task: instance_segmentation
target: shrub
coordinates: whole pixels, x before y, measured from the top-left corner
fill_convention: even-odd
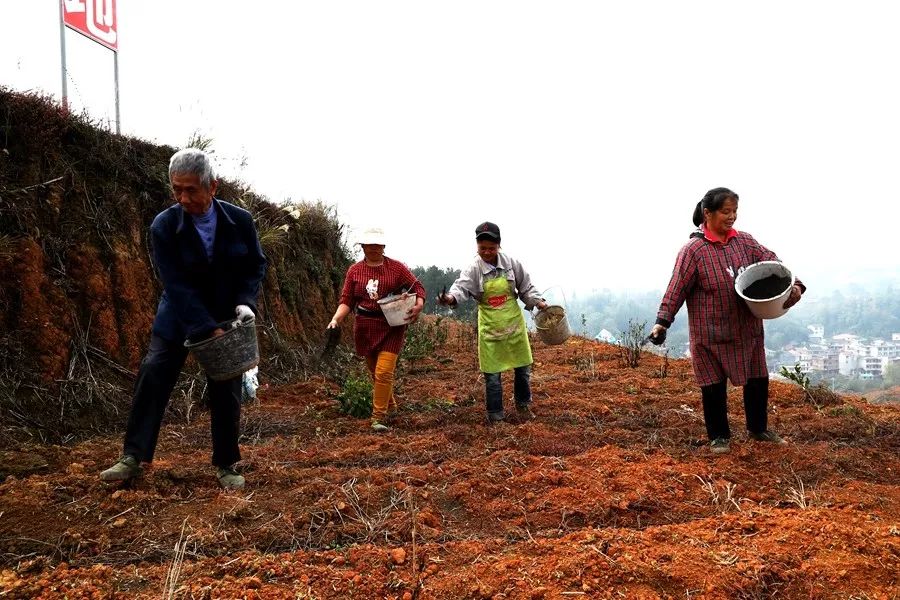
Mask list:
[[[620,355],[623,366],[635,368],[639,365],[642,346],[646,338],[646,321],[638,322],[629,319],[628,323],[627,330],[621,332]]]
[[[658,371],[654,372],[651,376],[657,378],[666,378],[668,373],[669,361],[668,357],[669,353],[669,349],[667,347],[662,354],[663,361]]]
[[[344,381],[340,392],[337,397],[340,403],[342,412],[351,416],[358,418],[367,418],[371,416],[373,408],[373,401],[372,394],[373,392],[371,380],[366,375],[354,374],[350,374]]]
[[[784,366],[781,367],[780,374],[784,377],[798,384],[804,391],[806,400],[819,410],[826,405],[834,405],[842,403],[841,397],[829,389],[823,382],[816,385],[811,385],[810,378],[806,374],[801,371],[801,365],[798,363],[794,365],[793,369],[789,370]]]
[[[810,379],[801,369],[801,365],[798,363],[794,365],[793,370],[789,370],[783,365],[780,370],[780,374],[784,377],[800,385],[804,390],[808,390],[810,383]]]
[[[433,354],[436,349],[444,346],[448,338],[448,327],[444,317],[438,317],[434,319],[421,319],[408,327],[403,352],[403,357],[411,362]]]

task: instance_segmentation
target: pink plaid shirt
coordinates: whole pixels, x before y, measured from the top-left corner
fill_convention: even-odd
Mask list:
[[[764,333],[762,321],[754,316],[734,289],[734,278],[747,267],[760,261],[778,260],[777,256],[745,232],[738,232],[723,243],[713,241],[702,235],[694,234],[678,255],[672,276],[659,308],[657,322],[668,327],[683,304],[687,303],[689,325],[690,347],[695,377],[701,387],[730,379],[733,385],[744,385],[748,378],[766,377],[768,373],[765,360]],[[795,282],[803,288],[799,279]]]

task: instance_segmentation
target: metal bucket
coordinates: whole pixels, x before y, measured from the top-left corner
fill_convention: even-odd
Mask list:
[[[548,345],[557,345],[565,342],[571,334],[564,307],[556,305],[552,305],[537,313],[533,316],[537,332],[542,342]]]
[[[751,312],[759,319],[774,319],[783,315],[789,310],[782,307],[787,299],[795,282],[795,277],[788,268],[778,261],[761,261],[746,268],[735,280],[735,289],[737,293],[746,303]],[[753,299],[744,295],[744,291],[752,284],[771,275],[791,278],[788,286],[775,297],[764,299]]]
[[[240,376],[246,371],[258,365],[259,361],[259,352],[255,324],[255,318],[249,318],[243,321],[231,321],[219,323],[219,327],[225,330],[224,335],[209,338],[193,344],[187,341],[183,344],[190,351],[210,379],[217,381],[223,381]]]

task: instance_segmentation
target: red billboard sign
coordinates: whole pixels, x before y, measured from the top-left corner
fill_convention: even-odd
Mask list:
[[[66,26],[117,52],[117,35],[116,0],[61,0],[63,8],[64,22]]]

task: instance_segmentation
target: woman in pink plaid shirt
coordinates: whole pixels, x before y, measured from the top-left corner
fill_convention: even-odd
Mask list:
[[[695,377],[701,389],[705,423],[712,452],[721,453],[730,451],[730,432],[727,416],[727,378],[736,386],[742,386],[747,429],[752,439],[781,444],[786,443],[779,435],[767,428],[768,374],[765,358],[763,321],[753,315],[734,289],[734,278],[747,267],[761,261],[778,260],[776,255],[758,242],[749,233],[736,231],[733,226],[737,216],[739,195],[726,188],[716,188],[709,191],[697,205],[693,215],[693,222],[698,228],[679,252],[670,282],[661,303],[651,337],[659,339],[671,325],[677,312],[686,301],[688,310],[690,349]],[[797,279],[784,306],[789,307],[798,302],[805,289],[804,284]]]
[[[404,264],[384,255],[386,242],[383,230],[379,228],[370,228],[363,232],[358,240],[364,255],[362,260],[350,266],[346,275],[337,309],[328,325],[328,329],[336,329],[351,312],[355,313],[354,341],[357,354],[364,357],[373,382],[373,408],[371,424],[372,430],[379,433],[388,431],[389,412],[397,410],[397,403],[393,393],[394,375],[398,358],[404,343],[407,325],[390,326],[377,300],[395,294],[408,293],[416,296],[415,304],[408,312],[407,324],[415,322],[423,308],[425,296],[424,287]]]

